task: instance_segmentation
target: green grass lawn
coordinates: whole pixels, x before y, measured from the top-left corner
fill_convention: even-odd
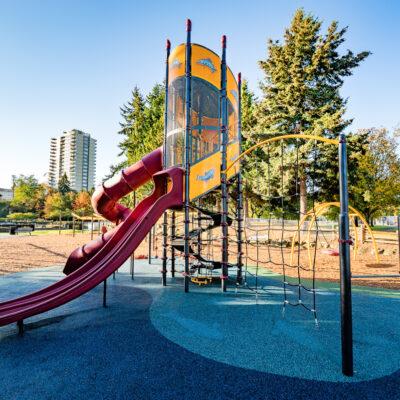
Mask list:
[[[52,235],[58,235],[59,233],[58,229],[52,229],[50,230],[36,230],[32,232],[31,231],[31,236]],[[61,230],[61,235],[72,235],[74,230],[70,229],[63,229],[65,230]],[[17,235],[14,236],[29,236],[29,232],[22,232]],[[2,232],[1,231],[0,236],[2,236],[13,237],[7,232]],[[75,230],[75,234],[82,234],[81,230]],[[90,233],[90,230],[84,230],[83,234],[84,233],[86,234]],[[94,235],[97,235],[98,233],[97,231],[93,231]]]
[[[396,232],[397,230],[397,226],[388,226],[382,225],[384,226],[377,225],[370,228],[374,231],[379,231]]]

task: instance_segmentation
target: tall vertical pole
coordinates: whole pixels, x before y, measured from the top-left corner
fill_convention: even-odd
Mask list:
[[[135,262],[135,258],[134,251],[131,255],[130,260],[130,265],[131,279],[134,280],[134,272]],[[133,203],[134,209],[136,206],[136,191],[133,191]]]
[[[240,284],[242,283],[243,252],[242,242],[243,234],[243,186],[241,168],[241,159],[239,162],[239,169],[237,177],[237,226],[238,230],[237,237],[238,241],[237,246],[237,283]],[[240,155],[242,151],[241,116],[241,73],[239,73],[238,76],[238,129],[239,151]]]
[[[152,262],[152,227],[149,231],[148,236],[148,263],[151,264]]]
[[[168,102],[169,70],[169,60],[171,44],[169,40],[167,40],[166,45],[166,56],[165,87],[165,96],[164,119],[164,131],[163,154],[163,168],[166,169],[167,167],[167,141],[168,107]],[[163,242],[162,265],[162,282],[163,286],[166,286],[167,266],[168,226],[168,216],[167,212],[164,212],[163,225]],[[167,190],[167,188],[164,189]]]
[[[400,213],[397,217],[397,226],[398,242],[398,253],[399,273],[400,275]]]
[[[341,335],[342,357],[342,371],[345,376],[353,376],[353,345],[352,322],[352,304],[351,281],[350,256],[350,248],[351,242],[349,232],[349,216],[347,170],[347,161],[346,138],[344,134],[341,134],[339,144],[339,168],[340,190],[340,211],[339,242],[340,264],[340,286],[341,308]]]
[[[184,288],[185,292],[189,292],[189,227],[190,219],[189,210],[190,192],[189,188],[190,166],[191,144],[191,27],[191,20],[187,18],[187,26],[186,24],[187,32],[186,48],[185,59],[185,100],[186,104],[185,115],[186,124],[185,131],[185,201],[184,208],[185,214],[184,249],[184,257],[185,261],[184,272]]]
[[[91,240],[93,240],[94,224],[94,217],[92,213],[91,218]]]
[[[222,35],[222,48],[221,71],[221,88],[220,92],[221,106],[221,140],[222,144],[221,149],[221,191],[222,213],[221,217],[222,237],[222,258],[221,289],[224,293],[227,287],[228,269],[228,226],[227,222],[228,206],[227,177],[226,171],[227,165],[228,126],[227,103],[227,95],[226,91],[227,81],[226,54],[226,36]]]
[[[174,277],[175,277],[175,249],[172,243],[175,239],[175,211],[172,211],[171,220],[171,229],[170,233],[171,249],[171,276]]]

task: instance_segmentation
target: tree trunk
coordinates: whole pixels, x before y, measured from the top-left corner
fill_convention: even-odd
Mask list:
[[[304,177],[300,177],[300,218],[304,216],[307,212],[307,197],[306,178]]]

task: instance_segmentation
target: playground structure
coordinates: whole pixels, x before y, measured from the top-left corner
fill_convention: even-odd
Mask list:
[[[98,232],[100,235],[101,229],[101,228],[105,227],[105,223],[107,220],[103,217],[100,215],[95,213],[89,216],[81,216],[75,213],[72,213],[72,224],[73,236],[75,236],[76,228],[76,221],[80,221],[81,223],[81,230],[83,233],[84,226],[83,222],[90,222],[90,227],[91,239],[93,239],[94,231],[95,231],[94,227],[94,223],[97,222],[98,226]],[[100,228],[100,222],[102,222],[102,226]]]
[[[310,218],[310,221],[307,230],[307,237],[306,241],[307,245],[307,250],[309,261],[309,266],[312,267],[311,243],[310,236],[311,238],[311,233],[318,217],[324,214],[330,207],[340,207],[340,202],[326,202],[326,203],[315,204],[315,210],[309,210],[301,219],[299,223],[301,228]],[[367,221],[361,213],[353,207],[349,205],[350,212],[349,216],[353,232],[354,239],[353,242],[354,248],[353,255],[353,259],[356,259],[359,242],[362,238],[358,239],[357,225],[356,227],[355,218],[360,218],[360,219],[370,235],[373,245],[376,262],[380,262],[377,245],[374,234]],[[300,230],[297,230],[292,238],[290,263],[293,264],[295,250],[296,240],[300,241]]]
[[[242,152],[241,121],[241,76],[236,80],[226,61],[227,40],[223,35],[221,57],[207,48],[191,42],[191,23],[188,19],[186,43],[178,46],[173,50],[167,40],[166,56],[165,131],[163,147],[155,150],[99,187],[93,195],[92,202],[95,212],[102,217],[116,224],[115,228],[103,233],[96,239],[72,252],[64,268],[66,278],[37,292],[0,304],[0,326],[16,322],[22,332],[24,319],[62,305],[82,295],[101,283],[106,287],[106,280],[130,257],[141,243],[157,221],[162,217],[162,284],[166,287],[169,264],[171,276],[175,277],[177,256],[183,255],[183,289],[189,293],[191,283],[204,285],[219,280],[222,292],[244,288],[253,289],[251,281],[257,278],[260,264],[259,245],[263,230],[267,233],[266,247],[269,255],[263,264],[279,264],[282,268],[284,297],[283,307],[300,306],[310,311],[317,322],[315,275],[316,244],[313,257],[308,245],[308,267],[301,263],[299,238],[300,230],[307,218],[311,219],[306,242],[311,243],[312,225],[318,226],[318,218],[327,206],[318,205],[315,193],[315,171],[310,167],[308,175],[312,208],[305,216],[296,209],[297,220],[291,245],[292,259],[288,263],[282,251],[285,234],[285,218],[289,204],[297,209],[300,201],[299,154],[303,143],[310,143],[313,160],[317,157],[320,143],[338,147],[339,202],[334,205],[340,207],[338,251],[340,264],[341,300],[342,372],[350,377],[353,373],[353,353],[351,297],[350,248],[352,241],[350,235],[350,217],[348,199],[346,142],[344,134],[337,139],[299,134],[276,134]],[[244,197],[245,184],[258,185],[259,181],[245,182],[242,171],[245,160],[256,150],[265,150],[267,157],[267,191],[263,197],[270,210],[268,227],[260,230],[257,226],[248,228],[254,238],[248,237],[243,225]],[[154,182],[154,191],[132,210],[117,201],[150,180]],[[271,182],[269,169],[274,156],[280,163],[280,176],[275,182]],[[280,222],[280,235],[271,242],[271,220],[274,215]],[[220,229],[220,255],[215,255],[211,230]],[[303,283],[301,274],[307,268],[313,275],[311,289]],[[298,271],[295,283],[286,276],[288,267]],[[289,183],[284,175],[290,167],[295,173],[295,179]],[[284,162],[285,150],[295,156],[290,165]],[[271,254],[273,244],[280,251],[280,260],[274,259]],[[304,301],[304,292],[312,294],[311,306]],[[289,297],[289,288],[297,293],[294,302]],[[229,210],[230,197],[234,199],[234,213]],[[216,209],[207,209],[211,197]],[[257,257],[252,257],[248,249],[253,246]],[[316,229],[314,242],[318,241],[318,229]],[[182,220],[177,215],[183,209]],[[131,263],[131,273],[133,278],[134,267]]]

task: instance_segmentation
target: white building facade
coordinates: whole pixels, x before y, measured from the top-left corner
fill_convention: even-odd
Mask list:
[[[64,131],[60,137],[51,139],[50,148],[50,160],[48,178],[49,185],[56,188],[61,177],[66,174],[71,185],[71,189],[78,191],[92,189],[95,185],[96,161],[96,151],[97,141],[87,133],[75,129],[68,131]]]
[[[13,200],[13,191],[12,189],[0,188],[0,201],[9,201]]]

